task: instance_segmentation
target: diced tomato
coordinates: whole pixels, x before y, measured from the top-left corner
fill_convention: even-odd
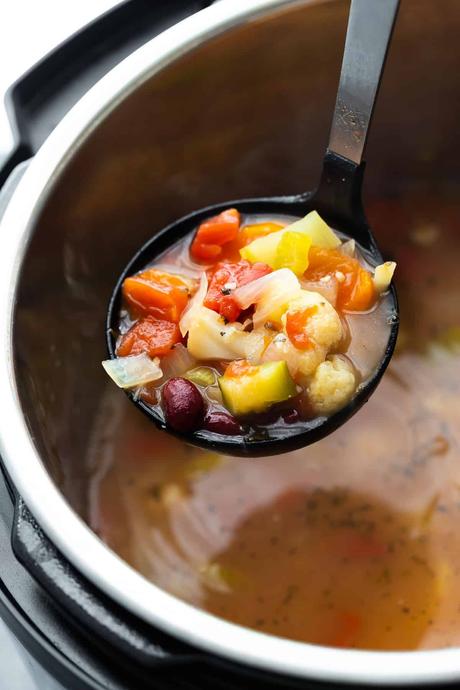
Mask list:
[[[156,318],[149,316],[140,320],[132,326],[130,330],[123,336],[117,350],[117,355],[121,357],[131,355],[136,355],[145,352],[151,357],[164,355],[168,353],[174,344],[180,342],[181,336],[179,328],[177,324],[170,321],[154,319]]]
[[[224,245],[233,241],[237,236],[240,225],[240,213],[235,209],[227,209],[218,215],[204,221],[199,227],[191,246],[191,254],[194,259],[198,261],[214,261],[222,256]]]
[[[286,332],[290,340],[295,347],[302,350],[311,350],[314,346],[314,342],[307,334],[305,330],[309,320],[318,310],[317,305],[313,305],[302,310],[291,312],[287,311],[286,322]]]
[[[169,321],[178,322],[181,314],[187,304],[190,291],[189,282],[181,277],[153,269],[148,269],[124,280],[122,290],[125,302],[134,317],[151,315],[159,319],[164,319]]]
[[[234,299],[233,294],[235,289],[255,280],[273,271],[268,265],[260,262],[252,264],[246,260],[242,260],[237,263],[218,263],[215,267],[212,274],[207,294],[204,303],[205,306],[217,312],[229,321],[235,321],[241,313],[241,309]]]
[[[313,246],[309,252],[309,266],[304,276],[310,280],[318,280],[327,275],[333,275],[342,279],[338,281],[337,309],[341,310],[362,311],[370,309],[376,300],[376,293],[370,273],[363,268],[357,259],[347,256],[335,249],[326,249]]]

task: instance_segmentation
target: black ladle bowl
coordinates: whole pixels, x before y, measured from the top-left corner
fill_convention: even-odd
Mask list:
[[[373,265],[384,261],[365,217],[361,199],[362,182],[365,164],[361,159],[399,0],[352,0],[339,88],[329,147],[324,158],[322,175],[317,190],[300,195],[236,200],[206,207],[177,220],[154,235],[133,257],[123,271],[116,284],[109,303],[106,327],[107,348],[111,359],[116,358],[116,338],[122,301],[122,286],[124,279],[140,271],[171,246],[197,229],[201,222],[229,208],[237,208],[242,215],[288,215],[302,217],[315,209],[330,226],[356,240]],[[300,421],[293,424],[270,425],[266,434],[252,430],[248,435],[229,436],[204,430],[181,435],[168,425],[160,411],[137,398],[133,392],[127,391],[128,398],[160,428],[194,445],[228,455],[254,457],[273,455],[290,451],[312,444],[334,431],[354,415],[373,393],[387,368],[395,347],[399,323],[396,289],[391,285],[388,297],[388,315],[389,333],[383,357],[373,373],[360,387],[350,402],[333,414]],[[357,63],[365,54],[368,59],[367,70],[357,69]]]

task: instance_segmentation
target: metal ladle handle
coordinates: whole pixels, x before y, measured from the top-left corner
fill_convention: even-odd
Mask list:
[[[339,84],[328,149],[333,152],[359,165],[361,161],[390,41],[399,5],[399,0],[352,0],[351,4]]]

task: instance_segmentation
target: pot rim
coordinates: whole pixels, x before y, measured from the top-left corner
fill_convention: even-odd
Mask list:
[[[3,245],[0,254],[0,344],[3,355],[0,359],[0,452],[8,472],[20,494],[46,534],[75,567],[100,589],[120,604],[147,622],[186,642],[237,662],[288,675],[329,681],[395,685],[451,681],[460,679],[460,656],[457,649],[404,652],[378,652],[329,648],[279,638],[233,624],[196,608],[165,592],[139,574],[105,545],[71,508],[50,477],[37,451],[23,415],[15,380],[12,339],[15,296],[21,265],[37,218],[64,168],[81,144],[114,108],[141,84],[172,62],[202,43],[246,21],[251,21],[288,5],[313,4],[319,0],[251,0],[233,0],[233,3],[220,2],[187,18],[153,39],[125,59],[89,90],[61,121],[35,156],[15,191],[0,223],[0,229]]]

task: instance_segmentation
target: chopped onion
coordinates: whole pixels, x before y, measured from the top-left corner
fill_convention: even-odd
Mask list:
[[[299,287],[299,281],[293,272],[289,269],[283,268],[261,277],[243,286],[238,288],[234,291],[233,296],[238,304],[242,309],[246,309],[252,305],[258,303],[274,285],[278,286],[284,283],[291,291]]]
[[[159,357],[152,360],[144,353],[140,354],[102,361],[102,365],[107,373],[120,388],[127,389],[143,385],[162,378],[163,373],[159,365]]]
[[[174,345],[170,353],[161,358],[161,365],[163,372],[163,379],[168,379],[181,376],[196,365],[195,359],[191,356],[186,347],[183,344],[179,343]]]
[[[325,276],[329,280],[321,279],[317,281],[301,279],[300,282],[302,289],[309,291],[315,292],[323,296],[334,307],[336,306],[338,291],[338,280],[333,276]]]
[[[384,263],[379,265],[375,269],[373,280],[376,291],[380,294],[384,292],[389,288],[396,266],[395,262],[388,261]]]
[[[183,337],[187,334],[198,311],[202,308],[204,300],[206,296],[208,288],[208,282],[206,272],[202,271],[200,278],[200,284],[198,289],[194,296],[192,297],[184,311],[179,322],[180,331]]]
[[[355,257],[356,251],[356,243],[354,239],[350,239],[342,244],[338,247],[339,251],[347,256],[351,257]]]

